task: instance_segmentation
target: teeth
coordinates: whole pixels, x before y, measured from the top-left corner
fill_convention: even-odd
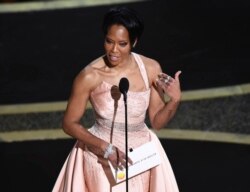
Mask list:
[[[118,60],[118,57],[114,56],[110,56],[110,59],[114,61]]]

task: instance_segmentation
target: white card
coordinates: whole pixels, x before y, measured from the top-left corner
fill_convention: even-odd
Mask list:
[[[151,141],[152,142],[149,142],[140,146],[140,147],[133,149],[133,151],[132,152],[128,152],[128,156],[133,162],[133,164],[131,166],[129,163],[128,168],[128,178],[130,178],[141,173],[158,165],[162,162],[160,162],[160,157],[156,149],[156,148],[155,144]],[[125,180],[126,178],[126,171],[125,167],[123,170],[115,170],[111,164],[109,161],[109,163],[115,180],[117,184],[118,183]]]

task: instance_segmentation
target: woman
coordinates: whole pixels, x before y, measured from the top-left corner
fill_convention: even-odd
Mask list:
[[[173,78],[166,74],[162,73],[160,65],[157,61],[135,53],[130,51],[138,42],[143,31],[143,23],[133,10],[126,8],[113,8],[105,15],[103,23],[103,29],[105,37],[104,43],[105,55],[98,58],[85,67],[77,76],[74,81],[72,91],[63,120],[63,128],[66,133],[77,139],[77,142],[69,155],[61,171],[53,190],[55,192],[61,191],[86,192],[117,192],[125,191],[125,181],[118,184],[112,182],[108,160],[115,169],[122,169],[126,166],[125,143],[124,137],[125,121],[124,115],[125,113],[123,97],[117,88],[121,78],[126,77],[129,81],[129,89],[127,93],[128,124],[128,148],[136,148],[150,141],[154,142],[161,157],[161,164],[151,169],[129,179],[128,186],[129,191],[140,192],[176,192],[178,189],[172,169],[164,150],[155,134],[149,130],[144,122],[147,109],[152,128],[158,130],[165,126],[174,115],[181,99],[181,93],[179,79],[180,71],[177,72]],[[80,122],[85,110],[88,100],[92,104],[96,117],[96,122],[90,129],[86,129]],[[164,101],[165,93],[169,98],[168,102]],[[133,163],[129,158],[129,164]]]

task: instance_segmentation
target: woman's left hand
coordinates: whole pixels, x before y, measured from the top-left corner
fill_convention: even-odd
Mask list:
[[[181,71],[177,71],[175,74],[174,78],[164,73],[159,74],[156,83],[158,91],[162,91],[170,97],[170,100],[176,101],[180,101],[181,97],[181,90],[180,85],[179,76],[181,73]]]

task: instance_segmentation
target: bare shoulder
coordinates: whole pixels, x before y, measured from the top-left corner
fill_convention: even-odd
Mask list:
[[[139,55],[141,58],[145,66],[148,76],[149,80],[153,81],[153,79],[155,79],[159,73],[163,72],[162,71],[160,63],[156,60],[143,55]]]
[[[148,68],[149,70],[152,69],[157,70],[155,69],[160,70],[161,70],[161,67],[158,61],[156,60],[143,55],[139,55],[141,58],[147,70]]]
[[[98,72],[99,70],[102,66],[103,61],[102,61],[101,57],[100,57],[90,63],[81,70],[76,77],[74,81],[74,84],[79,86],[84,87],[87,89],[91,91],[92,90],[99,84],[101,80],[99,72]]]

